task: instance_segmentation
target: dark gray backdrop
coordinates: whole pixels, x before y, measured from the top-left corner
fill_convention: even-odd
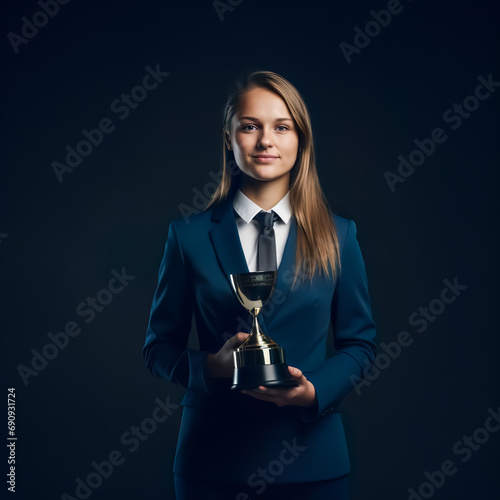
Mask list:
[[[299,3],[249,0],[180,2],[128,1],[45,2],[41,0],[4,3],[1,17],[4,69],[0,246],[4,391],[16,389],[16,498],[173,499],[171,468],[181,413],[182,389],[147,374],[141,351],[169,222],[187,209],[197,210],[210,191],[221,160],[220,130],[223,105],[229,85],[243,69],[264,69],[279,72],[297,86],[311,113],[321,182],[334,212],[355,220],[368,274],[379,343],[392,347],[392,356],[380,354],[368,385],[358,386],[342,404],[352,463],[351,500],[406,499],[412,487],[421,498],[495,498],[500,488],[498,415],[500,402],[498,358],[498,121],[500,82],[498,20],[495,2],[365,1]],[[414,167],[406,165],[398,174],[399,154],[408,159],[417,139],[428,154],[413,153]],[[79,165],[62,171],[69,146],[82,152]],[[126,274],[125,286],[107,291],[113,273]],[[84,129],[91,133],[96,145],[81,144]],[[102,303],[93,314],[86,302],[96,296]],[[156,70],[160,75],[145,81],[150,90],[140,89],[145,75]],[[481,99],[473,97],[482,78],[491,83],[479,90]],[[9,449],[4,446],[3,473],[7,474]],[[436,128],[440,144],[427,142]],[[391,191],[387,172],[398,175]],[[117,102],[132,92],[131,105]],[[396,348],[398,336],[412,344]],[[100,125],[110,133],[90,132]],[[77,489],[78,480],[91,485]],[[391,19],[380,10],[392,9]],[[103,462],[114,460],[113,470]]]

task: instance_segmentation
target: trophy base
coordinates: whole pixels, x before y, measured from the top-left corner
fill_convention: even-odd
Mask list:
[[[273,363],[275,364],[253,365],[240,367],[234,369],[233,384],[230,389],[249,390],[254,389],[259,386],[272,387],[292,387],[298,385],[290,373],[286,364],[282,363]]]

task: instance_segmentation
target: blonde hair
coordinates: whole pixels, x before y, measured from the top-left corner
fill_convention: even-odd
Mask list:
[[[256,88],[265,88],[275,93],[283,99],[289,110],[299,135],[299,146],[297,159],[290,173],[289,187],[291,208],[297,224],[297,235],[294,285],[299,276],[311,280],[316,272],[321,271],[335,278],[340,270],[339,245],[332,214],[320,185],[316,167],[311,122],[305,103],[296,88],[282,76],[270,71],[254,71],[245,75],[236,81],[230,91],[224,108],[222,134],[223,161],[221,181],[205,209],[222,202],[237,185],[239,177],[234,175],[234,152],[226,150],[226,135],[230,133],[231,120],[238,109],[242,96],[247,92]]]

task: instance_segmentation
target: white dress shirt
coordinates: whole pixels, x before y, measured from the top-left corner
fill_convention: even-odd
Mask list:
[[[249,272],[253,272],[257,271],[257,258],[259,227],[258,221],[252,218],[263,209],[256,204],[246,196],[238,189],[234,197],[233,204],[233,208],[237,214],[236,218],[236,222],[241,243],[246,260]],[[282,258],[290,227],[290,219],[292,214],[289,199],[289,191],[274,207],[266,212],[274,211],[280,218],[274,223],[275,238],[276,240],[277,263],[278,269]]]

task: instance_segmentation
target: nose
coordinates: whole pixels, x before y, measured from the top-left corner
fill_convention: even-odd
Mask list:
[[[257,146],[262,149],[267,149],[268,147],[272,147],[272,137],[271,132],[268,128],[264,127],[261,129],[261,133],[257,143]]]

